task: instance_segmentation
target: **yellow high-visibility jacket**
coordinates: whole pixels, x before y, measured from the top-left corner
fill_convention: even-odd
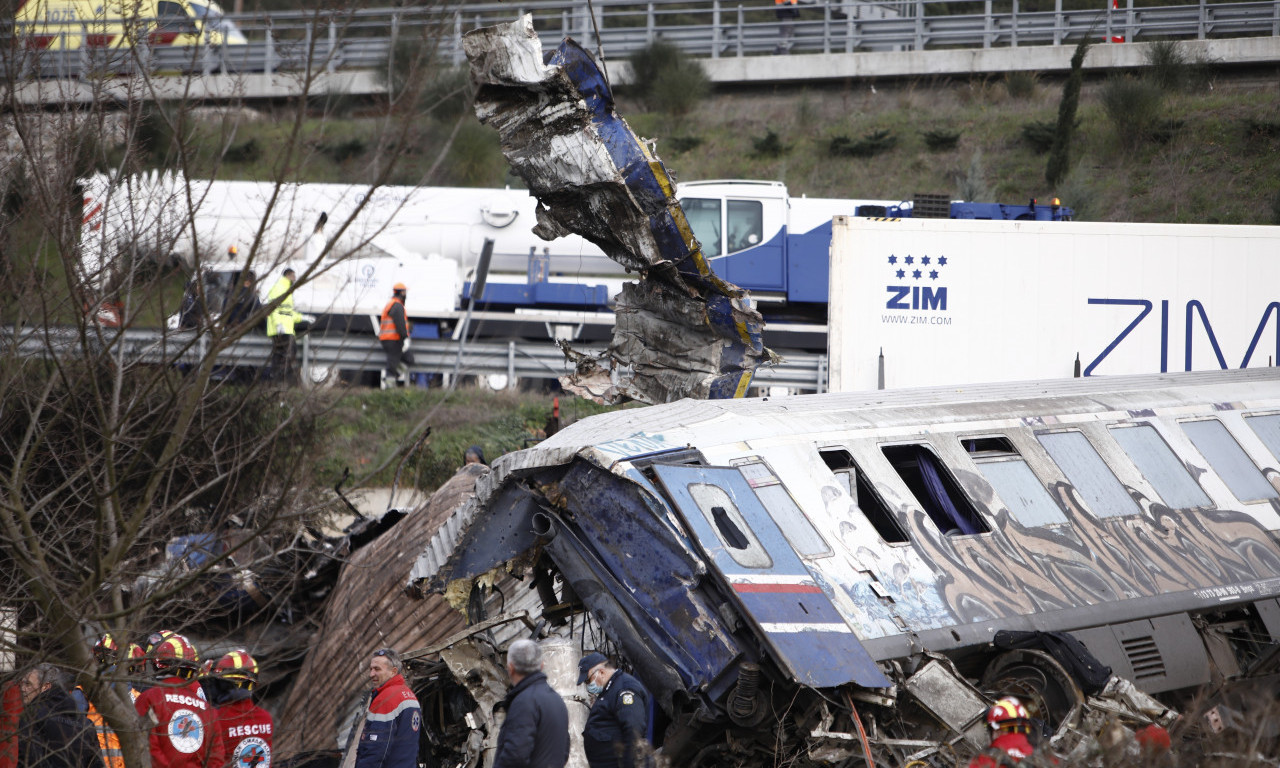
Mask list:
[[[302,319],[302,314],[295,311],[292,292],[293,282],[288,277],[282,276],[271,289],[266,302],[270,304],[280,297],[284,297],[280,304],[272,310],[267,319],[267,336],[286,335],[294,335],[294,324]]]

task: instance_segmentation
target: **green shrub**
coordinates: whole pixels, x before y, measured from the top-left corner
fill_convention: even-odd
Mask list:
[[[1120,145],[1131,147],[1153,138],[1161,125],[1164,97],[1160,86],[1149,80],[1126,75],[1108,79],[1101,90],[1100,99],[1105,113],[1115,128]]]
[[[888,129],[881,129],[872,132],[855,141],[845,136],[839,136],[833,137],[829,145],[828,151],[831,156],[870,157],[889,151],[896,146],[897,140]]]
[[[229,147],[224,155],[224,160],[229,163],[246,164],[253,164],[258,162],[261,158],[262,153],[260,146],[254,137],[240,144]]]
[[[710,82],[701,64],[670,43],[659,40],[633,54],[630,58],[633,74],[632,85],[626,89],[635,93],[645,105],[647,109],[660,111],[670,115],[684,115],[694,110],[710,92]]]
[[[365,140],[359,137],[352,137],[333,144],[325,143],[320,146],[320,150],[335,163],[340,164],[365,153],[367,149],[367,144]]]
[[[1181,47],[1172,40],[1161,40],[1150,44],[1145,50],[1143,56],[1147,66],[1143,75],[1164,91],[1177,91],[1185,87],[1189,79],[1189,64]]]
[[[982,151],[978,148],[971,158],[968,170],[964,175],[957,174],[956,179],[957,190],[959,198],[965,201],[978,201],[989,200],[994,196],[986,180],[985,166],[982,157]]]
[[[927,148],[931,151],[937,152],[950,150],[956,148],[961,135],[960,132],[955,132],[942,129],[928,130],[922,134]]]
[[[666,139],[666,144],[673,154],[677,154],[689,151],[695,149],[703,144],[704,138],[693,136],[674,136]]]
[[[1004,82],[1006,90],[1010,97],[1024,99],[1032,97],[1035,93],[1038,80],[1036,73],[1023,71],[1011,71],[1005,75]]]
[[[1245,135],[1248,140],[1274,140],[1280,137],[1280,121],[1259,119],[1255,117],[1249,117],[1244,120]]]
[[[769,130],[765,136],[753,139],[753,148],[755,156],[776,158],[786,154],[791,148],[787,145],[783,144],[776,132]]]
[[[134,125],[134,146],[145,162],[155,167],[166,167],[172,160],[171,155],[176,148],[172,120],[177,119],[173,115],[166,113],[162,107],[150,103],[142,109]]]
[[[1049,151],[1053,145],[1057,122],[1052,120],[1045,121],[1035,121],[1024,124],[1021,130],[1022,139],[1037,153],[1042,154]]]

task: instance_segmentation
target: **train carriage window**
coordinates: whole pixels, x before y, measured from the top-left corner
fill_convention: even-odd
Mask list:
[[[1110,433],[1166,504],[1173,508],[1180,509],[1212,506],[1212,502],[1153,426],[1141,425],[1111,427]]]
[[[1251,416],[1245,417],[1245,421],[1276,458],[1280,460],[1280,413],[1260,416]]]
[[[927,446],[919,444],[883,446],[882,451],[924,510],[940,531],[950,535],[966,535],[990,532],[990,527],[974,507],[945,466]]]
[[[729,200],[726,205],[727,211],[727,222],[726,229],[727,235],[728,254],[761,245],[763,234],[763,205],[760,201],[748,200]]]
[[[894,515],[868,481],[865,474],[857,466],[848,451],[841,449],[820,450],[820,455],[853,500],[855,505],[886,543],[896,544],[909,542],[908,536]]]
[[[1181,426],[1198,450],[1222,479],[1236,498],[1243,502],[1259,501],[1277,498],[1277,493],[1223,424],[1215,419],[1183,422]]]
[[[708,198],[684,198],[680,203],[694,235],[700,243],[703,255],[707,258],[713,258],[721,255],[721,200]]]
[[[763,505],[797,553],[803,556],[814,557],[830,556],[832,552],[826,541],[821,536],[778,478],[763,461],[739,465],[738,469],[753,489]]]
[[[1082,432],[1045,433],[1037,436],[1040,442],[1080,495],[1091,512],[1098,517],[1111,517],[1138,514],[1142,511]]]
[[[718,486],[704,483],[695,483],[688,486],[689,493],[708,522],[716,532],[726,551],[739,565],[751,568],[767,568],[772,566],[772,560],[727,492]]]
[[[1006,437],[989,437],[985,438],[967,439],[962,441],[981,473],[993,487],[1001,499],[1007,504],[1011,515],[1024,526],[1030,527],[1063,524],[1069,522],[1062,510],[1055,502],[1044,486]]]

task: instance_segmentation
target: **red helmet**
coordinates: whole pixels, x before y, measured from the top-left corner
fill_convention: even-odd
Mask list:
[[[136,674],[142,672],[145,667],[146,658],[146,652],[142,647],[134,643],[130,643],[127,650],[127,672],[131,674]]]
[[[199,661],[198,654],[195,648],[186,637],[175,633],[168,633],[154,648],[150,655],[154,667],[157,673],[169,673],[186,672],[188,677],[199,668]]]
[[[158,630],[148,635],[144,649],[145,654],[149,656],[153,654],[158,645],[167,637],[175,633],[169,630]]]
[[[258,679],[258,665],[255,659],[245,650],[236,650],[226,654],[215,664],[212,672],[213,676],[235,682],[240,687],[251,689]]]
[[[93,654],[95,658],[100,665],[107,666],[115,664],[119,658],[119,645],[111,634],[107,633],[102,636],[93,647]]]
[[[1011,732],[1016,731],[1029,732],[1029,716],[1027,711],[1018,699],[1013,697],[1004,697],[995,702],[988,712],[986,719],[988,724],[993,731]]]

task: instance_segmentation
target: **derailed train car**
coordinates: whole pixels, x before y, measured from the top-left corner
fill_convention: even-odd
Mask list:
[[[982,710],[993,695],[1016,693],[1032,704],[1048,733],[1065,734],[1099,696],[1127,696],[1129,715],[1160,719],[1162,706],[1132,689],[1173,698],[1207,683],[1258,674],[1268,647],[1280,638],[1280,373],[1274,369],[712,402],[686,401],[606,414],[578,422],[533,448],[501,458],[471,504],[444,525],[413,570],[416,587],[469,602],[472,622],[502,620],[480,610],[486,587],[514,574],[541,602],[543,635],[599,632],[651,690],[659,707],[655,743],[675,765],[875,762],[900,765],[948,749],[980,748]],[[1088,651],[1069,654],[1072,636]]]

